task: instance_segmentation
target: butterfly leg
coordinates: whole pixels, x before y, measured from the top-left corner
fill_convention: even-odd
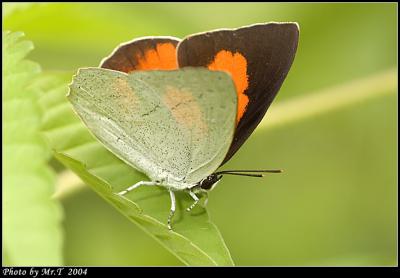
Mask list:
[[[189,212],[196,206],[199,201],[199,199],[195,194],[194,192],[190,191],[189,190],[189,195],[193,198],[195,202],[188,208],[186,210]]]
[[[176,207],[176,203],[175,196],[172,190],[169,190],[171,201],[171,206],[170,213],[168,217],[168,229],[171,230],[172,230],[171,223],[171,221],[174,215]]]
[[[118,193],[118,195],[122,196],[123,195],[130,191],[131,191],[139,187],[140,186],[145,185],[149,186],[158,185],[158,183],[153,181],[141,181],[137,183]]]

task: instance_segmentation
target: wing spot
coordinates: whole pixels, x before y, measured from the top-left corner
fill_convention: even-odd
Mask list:
[[[138,63],[136,67],[137,70],[152,70],[156,69],[165,70],[173,70],[178,68],[177,60],[176,55],[176,50],[175,46],[171,43],[159,43],[156,45],[156,49],[150,49],[145,52],[143,56],[137,55],[137,59]]]
[[[212,62],[207,67],[211,70],[222,70],[226,71],[231,74],[233,80],[235,85],[238,97],[237,116],[236,123],[238,123],[242,117],[246,110],[249,99],[245,92],[248,87],[247,62],[246,58],[242,54],[238,52],[232,53],[231,51],[221,50],[215,56]]]

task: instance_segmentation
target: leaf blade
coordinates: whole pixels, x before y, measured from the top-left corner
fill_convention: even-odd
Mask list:
[[[3,33],[4,62],[3,67],[4,86],[3,91],[3,150],[4,174],[3,201],[4,236],[3,238],[5,258],[4,263],[17,266],[26,265],[62,265],[62,235],[61,226],[62,212],[59,203],[51,198],[54,189],[55,179],[54,174],[47,165],[50,153],[40,133],[40,128],[42,113],[37,101],[40,91],[31,85],[36,79],[40,71],[39,65],[24,59],[34,46],[30,41],[22,40],[23,32],[7,32]]]

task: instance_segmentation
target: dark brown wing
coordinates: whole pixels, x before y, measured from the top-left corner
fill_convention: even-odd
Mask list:
[[[109,57],[107,57],[101,62],[100,67],[125,72],[126,73],[137,70],[172,70],[178,68],[176,50],[177,45],[180,40],[176,38],[168,37],[144,37],[123,44],[117,47]]]
[[[178,46],[178,61],[179,67],[192,66],[200,66],[207,67],[212,70],[224,70],[230,72],[234,81],[238,95],[238,102],[237,125],[233,141],[222,165],[229,160],[247,139],[262,119],[282,84],[290,68],[294,58],[298,42],[299,31],[297,23],[270,23],[266,24],[258,24],[236,29],[223,29],[192,35],[182,40]]]

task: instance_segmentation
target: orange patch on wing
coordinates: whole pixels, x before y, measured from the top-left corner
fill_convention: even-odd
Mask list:
[[[173,70],[178,68],[176,52],[175,46],[171,43],[158,43],[155,49],[150,49],[145,52],[144,56],[138,56],[137,59],[138,63],[136,67],[137,70],[157,70],[155,69],[164,70]]]
[[[163,97],[163,101],[165,105],[169,108],[172,116],[175,120],[180,125],[184,126],[192,131],[191,135],[194,139],[198,138],[202,138],[206,135],[208,130],[206,121],[205,122],[203,113],[192,93],[188,91],[176,88],[171,86],[167,86],[165,94]]]
[[[211,70],[219,70],[228,71],[231,75],[235,85],[238,97],[237,118],[236,123],[238,123],[246,110],[249,100],[248,96],[244,93],[248,87],[247,64],[247,60],[241,53],[237,52],[233,53],[225,50],[221,50],[215,55],[214,60],[207,66]]]
[[[111,88],[114,93],[117,97],[115,97],[116,102],[120,103],[120,107],[134,107],[140,105],[139,102],[140,101],[135,94],[132,87],[131,87],[126,79],[122,78],[118,78],[111,84]],[[124,112],[128,113],[128,116],[130,112],[127,108]]]

